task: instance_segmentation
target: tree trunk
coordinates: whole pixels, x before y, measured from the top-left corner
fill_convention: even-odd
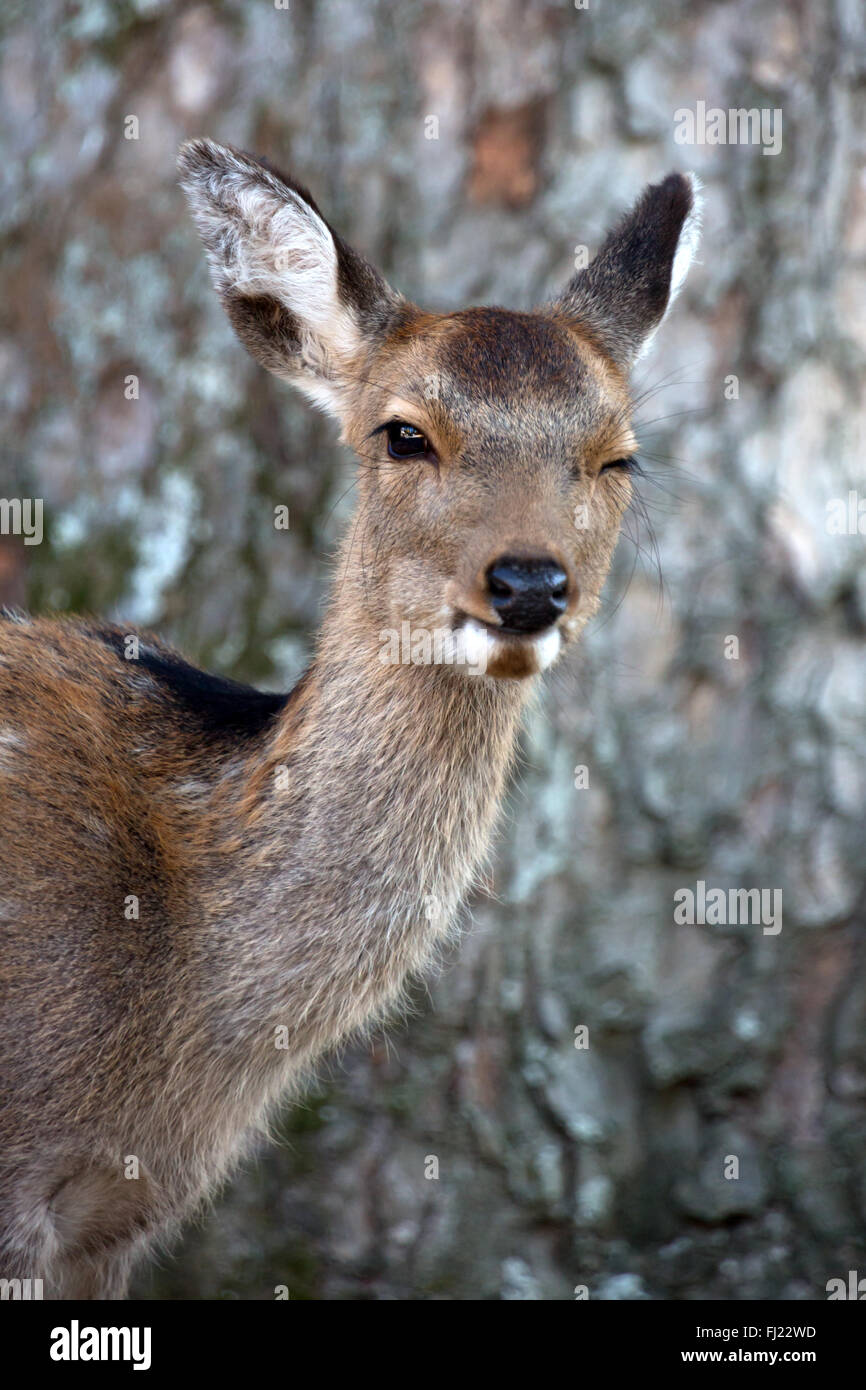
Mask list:
[[[204,666],[276,687],[292,682],[306,661],[328,574],[327,557],[351,504],[351,474],[330,426],[247,359],[223,319],[173,173],[177,143],[203,133],[265,155],[310,185],[325,214],[410,297],[440,310],[483,301],[524,309],[553,292],[642,186],[674,167],[695,168],[706,184],[703,255],[637,383],[644,477],[599,617],[532,717],[487,892],[473,900],[467,936],[406,1021],[325,1066],[307,1104],[286,1110],[278,1146],[244,1171],[176,1252],[139,1276],[141,1297],[329,1298],[507,1299],[634,1298],[824,1298],[826,1280],[866,1268],[866,961],[863,926],[866,781],[866,529],[863,373],[866,350],[866,14],[848,3],[565,4],[519,0],[359,5],[351,0],[128,6],[48,1],[4,20],[3,360],[9,414],[0,495],[44,498],[43,544],[6,541],[0,556],[1,599],[101,613],[156,628]],[[676,906],[699,887],[767,890],[760,922],[678,925]],[[736,123],[755,143],[696,143],[711,109],[756,108],[765,124]],[[782,894],[781,931],[770,918],[774,891]],[[277,506],[290,507],[289,530],[274,525]]]

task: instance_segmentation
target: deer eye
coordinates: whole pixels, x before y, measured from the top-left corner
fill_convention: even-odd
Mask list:
[[[629,471],[635,469],[637,465],[637,459],[633,456],[630,456],[616,460],[611,461],[603,465],[600,470],[600,474],[613,470],[620,470]]]
[[[425,435],[414,426],[404,421],[391,421],[386,427],[386,431],[388,443],[388,451],[391,457],[403,458],[430,453],[430,445]]]

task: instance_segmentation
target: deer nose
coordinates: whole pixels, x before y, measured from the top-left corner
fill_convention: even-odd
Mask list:
[[[534,633],[552,625],[566,610],[568,598],[568,576],[559,563],[547,556],[529,559],[505,555],[493,562],[486,571],[488,601],[502,621],[503,627],[519,632]]]

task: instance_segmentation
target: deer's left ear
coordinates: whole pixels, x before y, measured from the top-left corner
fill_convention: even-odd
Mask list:
[[[235,332],[253,356],[270,371],[296,384],[317,404],[340,416],[347,392],[363,363],[365,348],[373,345],[399,312],[404,301],[365,260],[332,231],[306,189],[237,149],[199,138],[183,145],[178,158],[181,181],[208,255],[212,278]]]
[[[573,277],[554,307],[589,328],[605,352],[626,371],[645,351],[684,281],[699,244],[701,208],[700,185],[694,174],[671,173],[660,184],[648,186],[634,207],[609,234],[591,264]]]

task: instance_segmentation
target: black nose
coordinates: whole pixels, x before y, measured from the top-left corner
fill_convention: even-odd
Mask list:
[[[562,567],[550,557],[527,559],[505,555],[495,561],[486,572],[489,602],[501,619],[504,627],[516,631],[527,633],[537,632],[551,625],[566,611],[568,592],[568,578]]]

